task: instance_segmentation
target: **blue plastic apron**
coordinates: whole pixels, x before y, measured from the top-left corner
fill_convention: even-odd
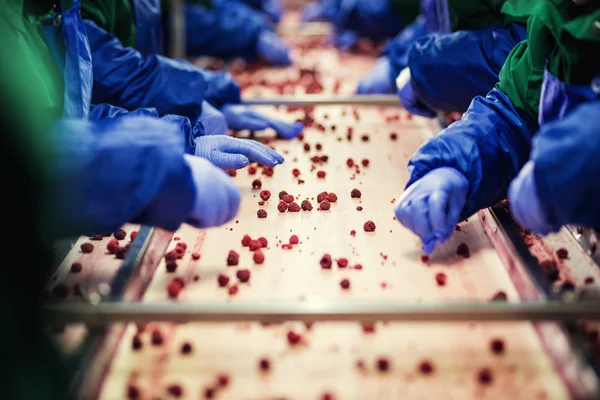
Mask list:
[[[74,6],[65,10],[61,9],[55,17],[49,17],[41,20],[44,35],[58,65],[63,72],[65,85],[63,117],[70,118],[87,119],[90,107],[93,79],[91,54],[87,36],[80,13],[80,5],[79,0],[72,0]]]
[[[161,9],[160,0],[132,0],[133,4],[137,30],[136,45],[136,49],[143,55],[157,54],[162,55],[164,50],[163,43],[163,37],[161,15]]]

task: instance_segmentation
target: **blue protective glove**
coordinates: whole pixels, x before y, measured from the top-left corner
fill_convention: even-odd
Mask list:
[[[341,30],[334,33],[332,38],[334,46],[340,49],[345,50],[349,50],[353,46],[360,40],[360,36],[356,32],[348,30]]]
[[[520,223],[523,228],[545,235],[551,232],[552,228],[549,224],[546,214],[539,199],[534,174],[534,162],[528,161],[518,175],[512,182],[509,189],[510,208],[514,218]]]
[[[260,33],[257,42],[257,51],[258,55],[266,59],[270,64],[275,65],[286,66],[291,65],[290,50],[289,46],[276,34],[269,30],[265,30]]]
[[[203,109],[202,114],[199,120],[204,127],[204,135],[228,135],[228,124],[225,116],[211,105],[208,102],[204,101],[202,105]]]
[[[359,81],[356,92],[358,94],[391,94],[395,92],[395,85],[394,81],[391,77],[391,63],[389,58],[384,56],[379,58],[375,65],[372,69],[364,78]]]
[[[419,100],[413,88],[409,69],[405,68],[400,74],[396,80],[397,92],[403,107],[409,112],[413,114],[423,116],[423,117],[434,118],[436,115],[436,111],[431,109]]]
[[[301,22],[314,22],[319,20],[323,20],[330,21],[333,17],[333,9],[325,6],[324,2],[319,1],[306,4],[303,8],[301,18]]]
[[[450,237],[454,230],[454,226],[458,223],[461,213],[466,201],[469,185],[466,177],[454,168],[442,167],[431,171],[417,181],[406,190],[398,200],[395,212],[399,222],[420,237],[423,243],[423,251],[430,254],[435,247],[436,241],[442,243]]]
[[[225,170],[233,170],[242,168],[246,166],[251,162],[258,162],[267,166],[275,166],[284,162],[284,158],[272,149],[258,142],[251,140],[239,139],[221,135],[219,136],[203,136],[195,139],[195,155],[206,159],[218,167]]]
[[[408,53],[412,44],[419,38],[427,34],[425,16],[421,15],[407,26],[397,35],[386,43],[382,56],[388,57],[390,64],[390,79],[394,80],[408,64]]]
[[[230,104],[224,106],[221,110],[226,119],[230,129],[237,130],[245,130],[258,131],[270,128],[274,129],[278,135],[286,139],[293,139],[303,132],[304,126],[301,122],[287,123],[267,116],[257,112],[249,107],[242,105],[234,105]]]
[[[205,159],[187,154],[183,156],[191,171],[192,179],[195,185],[196,193],[194,204],[191,212],[188,216],[186,222],[198,228],[207,228],[221,225],[234,218],[238,211],[240,203],[240,193],[230,177],[223,171],[213,165]]]

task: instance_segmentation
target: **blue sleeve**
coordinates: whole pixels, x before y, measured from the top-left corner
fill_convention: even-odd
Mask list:
[[[283,12],[283,5],[282,0],[241,0],[246,4],[252,7],[257,10],[261,11],[269,16],[273,22],[278,23],[281,19]]]
[[[389,58],[393,69],[390,72],[392,81],[395,81],[399,74],[408,64],[408,51],[415,40],[425,35],[426,34],[425,25],[425,16],[420,15],[416,20],[406,27],[394,38],[387,43],[383,55]]]
[[[201,55],[228,58],[241,57],[251,61],[257,57],[257,43],[259,35],[264,31],[272,28],[271,24],[266,16],[245,4],[237,2],[230,2],[226,0],[215,0],[210,8],[192,4],[186,4],[185,11],[187,53],[191,55]],[[165,32],[169,35],[169,26],[165,24]]]
[[[170,59],[157,55],[142,56],[137,50],[123,46],[117,38],[100,28],[92,21],[84,20],[92,53],[94,81],[92,99],[94,104],[105,103],[112,104],[132,111],[141,107],[154,107],[160,115],[175,114],[187,117],[195,123],[202,114],[202,102],[205,98],[206,84],[204,76],[197,68],[186,62]]]
[[[469,182],[469,190],[461,218],[466,218],[482,208],[491,206],[505,197],[510,183],[527,160],[530,152],[532,136],[537,129],[537,124],[526,116],[519,113],[506,95],[497,89],[493,89],[486,97],[476,97],[462,119],[454,123],[421,146],[409,162],[410,179],[407,188],[429,172],[439,167],[451,167],[464,174]]]
[[[408,52],[408,65],[410,69],[413,88],[419,99],[429,107],[436,110],[464,112],[468,107],[474,97],[486,95],[498,81],[500,71],[509,53],[517,44],[526,39],[526,27],[512,23],[509,27],[495,26],[473,31],[461,31],[453,33],[428,35],[416,40]]]
[[[557,227],[568,224],[579,224],[600,229],[600,101],[594,101],[580,106],[562,120],[543,125],[533,142],[533,148],[531,158],[534,162],[534,175],[539,199],[551,225]]]
[[[103,103],[104,104],[92,104],[89,112],[88,119],[91,121],[99,121],[105,119],[117,118],[127,116],[127,117],[136,116],[145,116],[153,118],[159,118],[159,115],[156,109],[152,108],[142,108],[131,111],[118,107]]]
[[[113,231],[126,222],[151,225],[174,231],[187,217],[192,209],[196,194],[190,170],[183,157],[184,151],[183,139],[176,132],[171,125],[161,120],[139,117],[100,121],[64,120],[56,123],[51,133],[52,141],[57,144],[53,150],[54,168],[51,174],[51,182],[55,192],[53,197],[57,204],[62,223],[57,225],[63,230],[57,233],[61,235],[88,234]]]

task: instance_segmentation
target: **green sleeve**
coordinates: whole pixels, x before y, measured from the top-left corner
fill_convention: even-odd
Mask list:
[[[398,14],[404,23],[407,25],[415,20],[420,13],[421,1],[419,0],[392,0],[391,3],[392,7]]]
[[[122,44],[127,47],[135,47],[137,35],[137,30],[133,5],[131,0],[83,0],[81,3],[81,13],[83,18],[91,20],[101,28],[117,37]]]

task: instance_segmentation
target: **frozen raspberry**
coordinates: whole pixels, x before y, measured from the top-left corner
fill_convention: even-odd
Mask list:
[[[113,233],[113,235],[117,240],[121,240],[125,239],[126,235],[126,233],[123,229],[119,229]]]
[[[322,145],[319,143],[317,143],[316,146],[316,150],[322,150]]]
[[[461,243],[458,247],[456,253],[464,258],[469,258],[470,256],[470,252],[469,248],[466,243]]]
[[[127,390],[127,398],[131,400],[136,400],[140,398],[141,397],[140,392],[140,391],[137,387],[132,384],[129,384]]]
[[[340,281],[340,286],[344,289],[348,289],[350,286],[350,281],[348,279],[344,279]]]
[[[186,342],[182,344],[180,351],[183,354],[190,354],[192,351],[192,345],[188,342]]]
[[[98,241],[103,240],[104,236],[101,234],[93,234],[90,238],[90,240],[94,241]]]
[[[172,273],[175,272],[178,266],[177,262],[175,261],[167,261],[165,265],[166,270],[168,273]]]
[[[236,272],[236,276],[240,282],[244,283],[249,281],[250,279],[250,271],[246,269],[241,269]]]
[[[237,171],[235,170],[226,170],[226,173],[231,177],[236,177],[237,173]]]
[[[287,194],[283,196],[282,200],[286,203],[292,203],[294,200],[294,196]]]
[[[260,194],[261,199],[265,201],[269,200],[269,199],[271,196],[271,192],[267,190],[262,190]]]
[[[507,296],[505,292],[503,291],[498,291],[490,300],[490,301],[495,302],[506,302],[507,300]]]
[[[334,193],[329,193],[327,197],[327,199],[330,203],[334,203],[337,202],[337,195]]]
[[[263,358],[259,360],[259,368],[263,371],[269,371],[271,366],[270,362],[267,358]]]
[[[262,187],[262,183],[259,179],[255,179],[254,181],[253,179],[252,185],[253,189],[260,189]]]
[[[320,262],[321,267],[324,269],[331,269],[332,264],[332,260],[330,255],[328,254],[324,254],[321,259]]]
[[[288,207],[287,203],[283,201],[280,201],[277,208],[278,208],[278,211],[282,213],[286,211],[287,211]]]
[[[194,252],[191,256],[193,260],[199,260],[201,256],[200,253]]]
[[[287,337],[289,344],[294,345],[298,344],[301,341],[302,337],[302,336],[291,330],[287,332]]]
[[[345,258],[340,258],[336,260],[339,268],[346,268],[348,264],[348,260]]]
[[[429,260],[429,256],[425,254],[421,255],[421,260],[423,263],[427,263]]]
[[[361,136],[361,140],[364,142],[368,142],[370,138],[369,139],[369,135],[365,134]]]
[[[328,161],[328,157],[327,155],[323,155],[320,157],[320,161],[324,163]]]
[[[269,166],[263,166],[263,172],[262,170],[263,175],[268,176],[270,176],[269,177],[274,175],[274,168]]]
[[[397,134],[395,133],[390,133],[390,138],[392,141],[396,141],[397,139]]]
[[[363,159],[361,162],[361,163],[363,166],[364,167],[368,167],[369,165],[369,160],[367,159]]]
[[[139,336],[137,335],[135,335],[132,340],[132,349],[135,350],[140,350],[143,346],[142,342]]]
[[[355,268],[353,269],[362,270],[362,265],[360,264],[357,264],[353,267]]]
[[[360,190],[358,189],[353,189],[351,192],[351,197],[354,198],[361,198],[362,194]]]
[[[215,395],[216,390],[212,387],[206,387],[204,393],[204,398],[207,399],[213,399]]]
[[[71,266],[70,271],[73,273],[78,273],[82,271],[82,266],[81,262],[73,262]]]
[[[490,343],[490,347],[492,352],[495,354],[503,354],[505,350],[504,340],[500,339],[493,339]]]
[[[361,206],[357,206],[356,209],[358,211],[362,211],[363,209],[363,207]]]
[[[234,295],[238,293],[239,287],[236,285],[232,285],[228,290],[229,295]]]
[[[433,365],[430,361],[426,360],[424,361],[422,361],[419,365],[419,370],[422,374],[427,375],[431,374],[434,370],[434,366]]]
[[[263,219],[267,217],[267,211],[263,209],[259,209],[257,212],[257,214],[258,218]]]
[[[309,152],[310,150],[310,144],[306,143],[305,143],[303,147],[305,152]]]
[[[301,207],[295,202],[293,202],[288,205],[288,211],[291,212],[297,212],[301,211]]]
[[[265,258],[264,254],[259,250],[258,250],[254,253],[253,257],[253,261],[257,264],[261,264],[264,262]]]
[[[481,384],[488,385],[492,383],[493,381],[493,376],[491,370],[488,368],[483,368],[479,371],[478,376],[478,380]]]
[[[317,172],[317,177],[320,178],[325,178],[326,174],[326,172],[321,170]]]
[[[222,375],[219,375],[217,380],[220,387],[224,387],[228,386],[230,382],[230,378],[229,376],[225,374],[220,374]]]
[[[356,232],[355,230],[351,230],[350,233],[351,236],[354,237],[356,236]]]
[[[381,372],[386,372],[388,371],[390,367],[390,363],[388,359],[382,357],[377,360],[377,369]]]
[[[152,331],[151,336],[151,341],[152,345],[157,346],[158,346],[162,345],[164,340],[163,337],[162,333],[157,329],[156,329]]]
[[[320,203],[324,200],[326,200],[328,195],[328,193],[326,192],[322,192],[318,194],[317,198],[317,202]]]
[[[238,265],[239,259],[239,254],[233,250],[230,250],[227,259],[227,265],[229,266],[233,266]]]
[[[298,177],[300,174],[300,170],[296,168],[292,170],[292,173],[294,177]]]
[[[255,175],[257,171],[257,167],[252,165],[248,167],[248,171],[249,175]]]
[[[363,227],[365,232],[374,232],[376,228],[376,226],[373,221],[366,221]]]
[[[354,160],[352,158],[348,158],[346,162],[347,166],[350,167],[354,166]]]
[[[289,240],[289,243],[292,244],[297,244],[299,243],[299,239],[297,235],[292,235]]]
[[[437,273],[435,276],[436,281],[438,286],[444,286],[446,283],[447,278],[445,274],[443,273]]]
[[[171,251],[167,253],[166,253],[164,257],[167,262],[175,261],[177,258],[177,254],[175,252]]]
[[[247,247],[248,247],[251,241],[252,240],[250,236],[246,234],[247,235],[244,235],[241,242],[242,246]]]
[[[303,200],[305,201],[302,201],[301,206],[302,210],[307,211],[311,211],[313,207],[310,201],[306,200]]]
[[[85,243],[83,243],[80,247],[82,253],[90,253],[93,251],[94,247],[95,246],[91,243],[87,242]]]
[[[268,246],[268,242],[266,238],[262,237],[261,236],[258,240],[261,245],[262,248],[266,248]]]
[[[327,200],[323,200],[320,204],[319,208],[320,208],[321,211],[325,211],[330,210],[330,206],[331,206],[330,202]]]
[[[169,386],[168,386],[167,390],[170,395],[177,398],[181,397],[183,393],[183,391],[180,385],[171,385]]]
[[[137,236],[138,232],[136,231],[132,231],[130,234],[130,240],[133,241],[134,241]]]
[[[556,255],[557,255],[559,259],[567,259],[569,254],[567,249],[563,248],[561,248],[556,251]]]
[[[230,279],[227,275],[221,274],[219,274],[218,279],[218,283],[220,287],[224,287],[227,286],[230,280]]]
[[[282,200],[283,200],[283,196],[287,195],[288,193],[285,191],[280,191],[278,195],[279,199]]]
[[[262,248],[262,243],[258,240],[251,240],[250,245],[249,243],[249,248],[251,251],[255,251],[261,248]]]
[[[177,298],[180,292],[184,287],[185,286],[185,282],[180,278],[175,278],[168,284],[167,291],[170,298]]]
[[[559,277],[559,273],[557,265],[555,261],[551,260],[547,260],[540,263],[540,267],[545,274],[553,281],[556,281]]]

